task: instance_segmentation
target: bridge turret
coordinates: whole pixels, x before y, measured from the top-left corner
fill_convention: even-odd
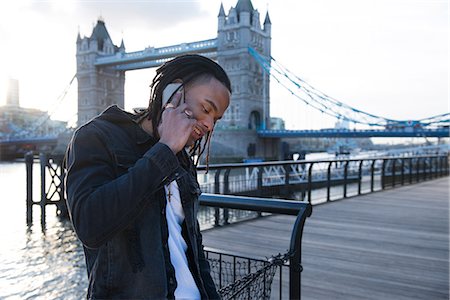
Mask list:
[[[218,19],[218,30],[219,30],[225,25],[225,21],[226,17],[223,5],[223,3],[222,2],[219,10]]]
[[[269,77],[262,69],[254,58],[249,54],[248,47],[252,47],[262,55],[266,57],[270,56],[271,41],[270,30],[263,30],[260,21],[260,14],[253,6],[251,0],[239,0],[235,7],[230,8],[228,16],[220,8],[217,43],[218,47],[217,54],[219,64],[226,70],[231,80],[233,92],[229,108],[218,125],[212,145],[215,157],[228,156],[234,152],[234,157],[248,157],[248,149],[257,149],[252,155],[262,157],[271,157],[269,153],[262,153],[264,147],[255,130],[270,127],[269,94]],[[227,141],[226,145],[220,142]],[[232,146],[228,141],[233,141]],[[235,136],[240,136],[239,140]]]
[[[238,16],[239,24],[242,26],[250,26],[253,18],[254,11],[255,11],[252,4],[250,0],[239,0],[237,4],[236,5],[236,11]]]
[[[264,31],[267,33],[265,34],[271,35],[271,21],[269,16],[269,12],[267,12],[265,17],[264,26]]]
[[[254,10],[254,12],[252,16],[251,25],[251,26],[257,30],[261,30],[260,15],[258,11],[259,10]]]
[[[81,125],[103,111],[104,109],[113,104],[124,107],[124,89],[125,75],[123,71],[118,71],[111,67],[95,67],[96,60],[99,56],[114,55],[120,51],[125,51],[123,40],[120,48],[115,46],[106,28],[105,22],[101,19],[99,19],[93,29],[91,36],[82,38],[78,33],[77,42],[77,73],[76,75],[78,83],[78,120],[77,125]]]
[[[126,51],[125,47],[124,42],[122,37],[121,43],[119,48],[119,52],[124,53],[125,53],[125,49]]]

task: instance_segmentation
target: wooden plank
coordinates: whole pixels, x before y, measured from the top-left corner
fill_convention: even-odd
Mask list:
[[[314,207],[312,216],[306,222],[303,240],[303,254],[302,295],[304,299],[449,299],[449,179],[446,177],[420,183],[319,205]],[[288,247],[295,217],[276,215],[214,229],[203,231],[204,244],[211,247],[254,257],[265,257],[286,252]],[[283,272],[283,287],[287,289],[287,272]],[[272,296],[275,300],[278,296],[278,290],[272,290]],[[278,279],[274,278],[274,289],[279,285]],[[287,293],[282,295],[287,300]]]

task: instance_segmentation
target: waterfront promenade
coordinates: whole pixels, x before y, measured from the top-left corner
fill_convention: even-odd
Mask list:
[[[303,239],[302,262],[304,269],[302,276],[302,299],[449,299],[449,176],[420,183],[314,206],[312,215],[306,222]],[[253,257],[267,257],[288,250],[290,235],[295,217],[275,215],[258,219],[203,231],[204,242],[205,246]],[[271,298],[278,298],[277,278],[275,279]],[[283,272],[283,289],[287,292],[287,273]],[[283,294],[283,299],[287,299],[287,295]]]

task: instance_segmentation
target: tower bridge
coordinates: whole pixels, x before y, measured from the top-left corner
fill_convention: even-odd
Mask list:
[[[156,67],[176,56],[191,53],[201,54],[215,60],[225,69],[231,80],[233,93],[229,109],[216,127],[210,150],[214,157],[223,159],[244,158],[248,156],[247,148],[255,149],[255,156],[278,159],[279,139],[263,138],[258,136],[256,129],[265,129],[270,122],[269,95],[269,76],[247,50],[250,46],[266,59],[270,59],[271,51],[271,22],[267,11],[262,25],[258,10],[254,8],[250,0],[238,0],[236,5],[226,14],[222,3],[219,9],[217,37],[210,39],[157,48],[151,47],[135,52],[126,52],[124,40],[119,46],[114,45],[103,20],[99,20],[88,38],[78,35],[76,45],[78,92],[78,125],[83,124],[100,113],[107,107],[113,104],[124,107],[125,71]]]
[[[217,39],[212,39],[201,41],[181,44],[172,46],[156,48],[152,47],[147,48],[141,51],[131,52],[130,53],[118,52],[113,56],[98,57],[94,64],[97,67],[107,67],[112,66],[115,70],[122,71],[126,71],[156,67],[157,67],[176,56],[188,53],[193,54],[201,54],[215,60],[217,57]]]
[[[419,120],[394,120],[374,115],[349,106],[321,92],[288,70],[271,56],[271,23],[268,11],[261,24],[259,11],[254,8],[250,0],[237,0],[236,6],[230,8],[227,15],[222,4],[219,9],[217,25],[217,36],[206,40],[182,43],[163,47],[148,47],[140,51],[127,52],[123,39],[118,47],[114,44],[103,20],[99,20],[88,37],[78,34],[76,44],[76,54],[78,90],[78,127],[114,104],[124,108],[124,100],[125,72],[134,70],[157,67],[178,55],[195,53],[206,56],[218,62],[229,75],[233,92],[230,106],[222,119],[216,126],[211,144],[212,157],[220,161],[239,161],[245,158],[286,159],[287,143],[294,145],[290,152],[304,152],[306,148],[297,146],[307,141],[310,148],[319,151],[328,143],[317,143],[313,145],[309,140],[317,138],[420,137],[449,137],[449,113]],[[319,111],[328,117],[345,122],[364,125],[366,129],[276,130],[270,127],[270,83],[271,79],[286,89],[302,103]],[[17,139],[24,135],[20,132],[6,140],[0,136],[0,148],[5,149],[24,149],[40,147],[42,143],[28,138],[26,145]],[[52,140],[49,144],[53,145],[59,137],[44,137]],[[307,138],[299,142],[291,143],[292,139]]]

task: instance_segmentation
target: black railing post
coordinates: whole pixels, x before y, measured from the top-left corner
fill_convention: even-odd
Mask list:
[[[405,159],[406,158],[401,158],[401,185],[404,185],[404,173],[405,161],[404,163]]]
[[[416,164],[416,182],[419,182],[420,180],[420,159],[418,156]]]
[[[437,156],[435,158],[435,177],[438,178],[440,177],[440,158],[441,157]]]
[[[371,165],[371,192],[374,192],[374,171],[375,167],[376,159],[373,159]]]
[[[362,194],[361,193],[362,183],[362,167],[364,160],[360,160],[358,171],[358,195]]]
[[[304,225],[306,218],[310,216],[312,212],[312,207],[310,206],[307,208],[302,208],[297,217],[294,226],[291,237],[290,246],[290,250],[293,255],[290,261],[289,274],[290,272],[289,289],[289,299],[301,299],[301,273],[303,269],[301,262],[301,253],[302,249],[301,244]]]
[[[444,158],[444,174],[445,176],[449,174],[448,163],[448,157],[449,159],[448,155],[445,155]]]
[[[64,161],[64,157],[58,156],[58,158],[54,160],[57,165],[58,166],[56,170],[60,169],[59,170],[59,177],[56,172],[55,176],[56,175],[57,175],[59,179],[59,187],[58,185],[57,190],[59,197],[59,199],[57,205],[57,211],[58,215],[62,218],[67,218],[69,217],[68,210],[65,200],[65,181],[64,179],[66,175],[65,172]]]
[[[220,174],[222,169],[217,169],[215,174],[214,185],[214,193],[216,194],[220,194]],[[216,207],[214,209],[214,226],[219,226],[220,224],[220,208]]]
[[[424,181],[427,180],[427,160],[426,156],[423,160],[423,179]]]
[[[410,157],[408,160],[409,162],[409,184],[412,184],[412,180],[413,166],[413,158]]]
[[[47,200],[46,187],[46,168],[48,161],[47,157],[44,153],[40,153],[39,155],[40,161],[40,166],[41,186],[41,197],[40,201],[41,213],[41,224],[44,224],[46,219],[46,204]]]
[[[226,169],[224,175],[224,193],[225,195],[229,195],[230,193],[230,187],[229,176],[231,169]],[[224,208],[223,211],[224,224],[229,224],[229,210],[226,208]]]
[[[385,189],[385,171],[386,163],[387,159],[383,159],[382,166],[381,182],[381,185],[382,189]]]
[[[331,181],[331,171],[332,163],[334,162],[329,162],[328,166],[327,175],[327,202],[330,201],[330,197]]]
[[[312,191],[312,168],[314,164],[315,163],[311,162],[308,171],[308,201],[311,205],[312,201],[311,197]]]
[[[284,188],[285,189],[284,193],[281,194],[287,198],[289,196],[290,186],[289,188],[290,182],[290,165],[284,165],[283,168],[285,173]]]
[[[447,154],[446,156],[445,159],[445,163],[446,173],[444,174],[449,175],[450,173],[449,162],[449,158]]]
[[[258,171],[257,184],[257,188],[259,192],[259,196],[263,196],[263,167],[259,166],[261,167],[258,167]]]
[[[282,298],[282,287],[283,277],[282,275],[283,271],[283,267],[282,264],[279,268],[280,272],[279,273],[279,283],[280,281],[279,288],[279,299],[281,300]]]
[[[27,224],[31,224],[32,222],[33,208],[33,165],[34,159],[33,154],[32,152],[28,152],[25,156],[26,168],[26,216]]]
[[[343,193],[343,197],[346,198],[347,196],[347,183],[348,171],[348,167],[349,161],[346,161],[344,167],[344,182]]]
[[[449,159],[448,155],[445,155],[443,159],[444,175],[448,175],[450,173],[448,172],[449,170],[448,166],[449,168],[448,159]]]
[[[430,179],[436,178],[435,173],[435,157],[430,157]]]
[[[395,187],[396,179],[396,163],[397,159],[395,158],[391,161],[393,161],[392,166],[392,170],[391,174],[392,180],[392,187]]]
[[[430,157],[430,179],[436,178],[435,177],[435,157]]]

